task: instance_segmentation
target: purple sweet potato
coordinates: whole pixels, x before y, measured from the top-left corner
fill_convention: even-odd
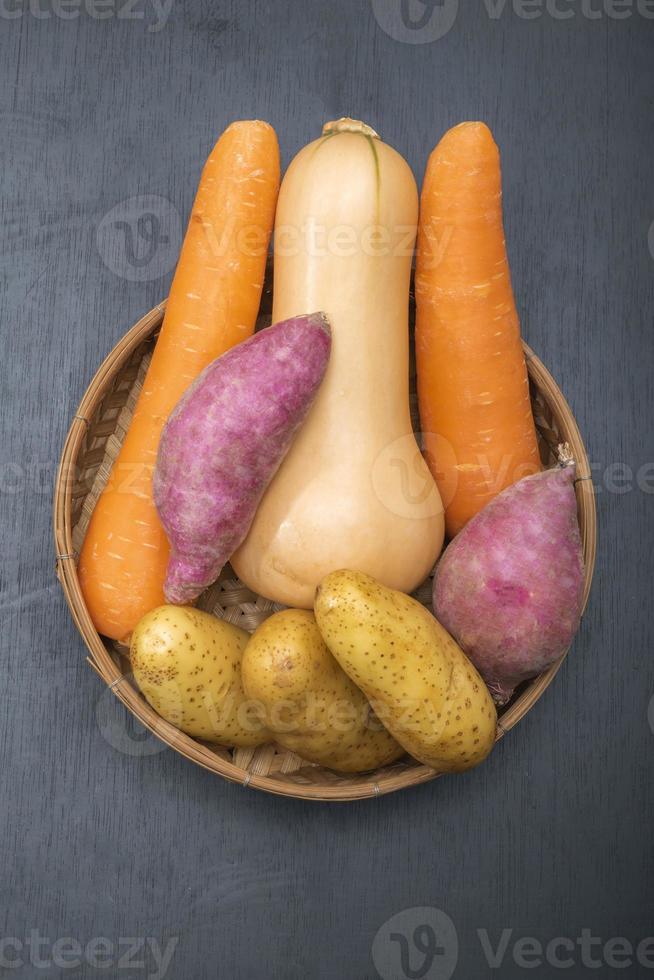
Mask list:
[[[180,604],[192,602],[218,575],[229,558],[246,536],[261,498],[287,452],[314,399],[326,369],[331,347],[331,332],[326,315],[319,313],[285,320],[254,335],[211,363],[185,393],[166,423],[160,442],[153,484],[155,504],[172,548],[164,590],[168,602]]]
[[[433,600],[435,616],[458,642],[482,675],[498,705],[506,703],[519,683],[542,672],[565,652],[579,626],[583,599],[583,562],[574,487],[576,469],[566,449],[562,452],[560,466],[523,479],[500,494],[469,522],[448,547],[438,565],[434,579]]]

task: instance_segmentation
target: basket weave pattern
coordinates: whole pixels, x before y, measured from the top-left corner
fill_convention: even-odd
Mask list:
[[[99,637],[89,618],[79,586],[75,565],[94,505],[104,487],[127,430],[163,316],[165,304],[160,304],[137,324],[114,349],[98,371],[75,416],[65,444],[56,485],[54,521],[57,552],[57,572],[76,623],[91,653],[89,662],[135,716],[166,743],[195,762],[231,780],[284,795],[323,800],[349,800],[375,796],[436,778],[436,772],[408,758],[371,774],[341,775],[306,763],[296,755],[272,744],[252,749],[229,750],[192,739],[161,719],[141,696],[133,682],[125,648]],[[525,344],[533,406],[543,462],[548,466],[556,460],[556,446],[563,441],[570,443],[578,468],[577,494],[580,525],[586,567],[584,604],[588,598],[594,565],[596,532],[594,496],[586,452],[572,413],[551,376]],[[202,595],[197,606],[247,630],[252,631],[281,606],[251,592],[227,565],[217,582]],[[560,667],[563,658],[545,673],[524,686],[500,715],[498,738],[516,724],[540,697]],[[257,330],[270,324],[272,276],[268,270]],[[429,608],[431,603],[431,577],[413,595]],[[415,376],[411,378],[413,421],[418,432]]]

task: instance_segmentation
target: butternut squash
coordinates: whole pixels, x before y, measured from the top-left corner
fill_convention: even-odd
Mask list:
[[[413,434],[410,417],[408,383],[408,310],[410,271],[418,217],[418,197],[415,181],[406,161],[360,121],[344,119],[325,125],[322,137],[302,149],[291,164],[281,186],[275,226],[274,321],[322,309],[332,325],[332,355],[321,389],[299,434],[263,498],[246,540],[231,559],[237,575],[256,592],[285,605],[311,609],[317,585],[327,573],[344,568],[368,573],[388,587],[409,593],[426,578],[441,550],[445,530],[441,498]]]

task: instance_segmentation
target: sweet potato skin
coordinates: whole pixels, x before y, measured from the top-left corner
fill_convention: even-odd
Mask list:
[[[179,604],[191,603],[218,576],[224,564],[246,536],[260,500],[290,446],[295,433],[305,419],[326,370],[331,344],[331,334],[327,318],[321,313],[292,318],[265,329],[212,362],[186,392],[167,421],[161,437],[153,483],[155,504],[172,548],[164,591],[168,602]]]
[[[545,670],[566,651],[579,625],[583,600],[583,561],[574,490],[575,466],[571,463],[525,478],[499,495],[468,523],[446,550],[437,567],[434,580],[433,603],[435,615],[475,664],[498,704],[507,703],[517,685]]]

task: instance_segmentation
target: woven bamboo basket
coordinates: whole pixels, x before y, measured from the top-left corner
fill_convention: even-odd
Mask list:
[[[164,313],[165,302],[150,311],[123,337],[98,369],[74,416],[63,449],[55,488],[54,519],[57,572],[75,623],[91,653],[88,662],[133,715],[162,741],[193,762],[236,783],[285,796],[327,801],[349,801],[382,795],[434,779],[439,773],[408,758],[371,773],[345,776],[320,768],[273,744],[251,749],[231,750],[192,739],[162,719],[143,699],[132,679],[125,648],[99,635],[92,624],[79,585],[75,563],[92,511],[124,438]],[[532,398],[543,463],[553,464],[558,443],[569,442],[578,465],[577,494],[579,519],[585,562],[584,607],[590,591],[596,552],[596,519],[594,494],[586,451],[570,408],[549,372],[525,344]],[[227,565],[219,579],[198,601],[200,607],[250,631],[280,607],[250,591]],[[500,714],[497,736],[498,740],[519,722],[541,697],[562,664],[564,656],[545,673],[524,685]],[[269,325],[271,318],[272,268],[268,269],[257,329]],[[413,595],[429,607],[431,600],[431,578]],[[414,363],[412,354],[412,411],[417,428]],[[414,302],[411,298],[411,322],[413,327]]]

